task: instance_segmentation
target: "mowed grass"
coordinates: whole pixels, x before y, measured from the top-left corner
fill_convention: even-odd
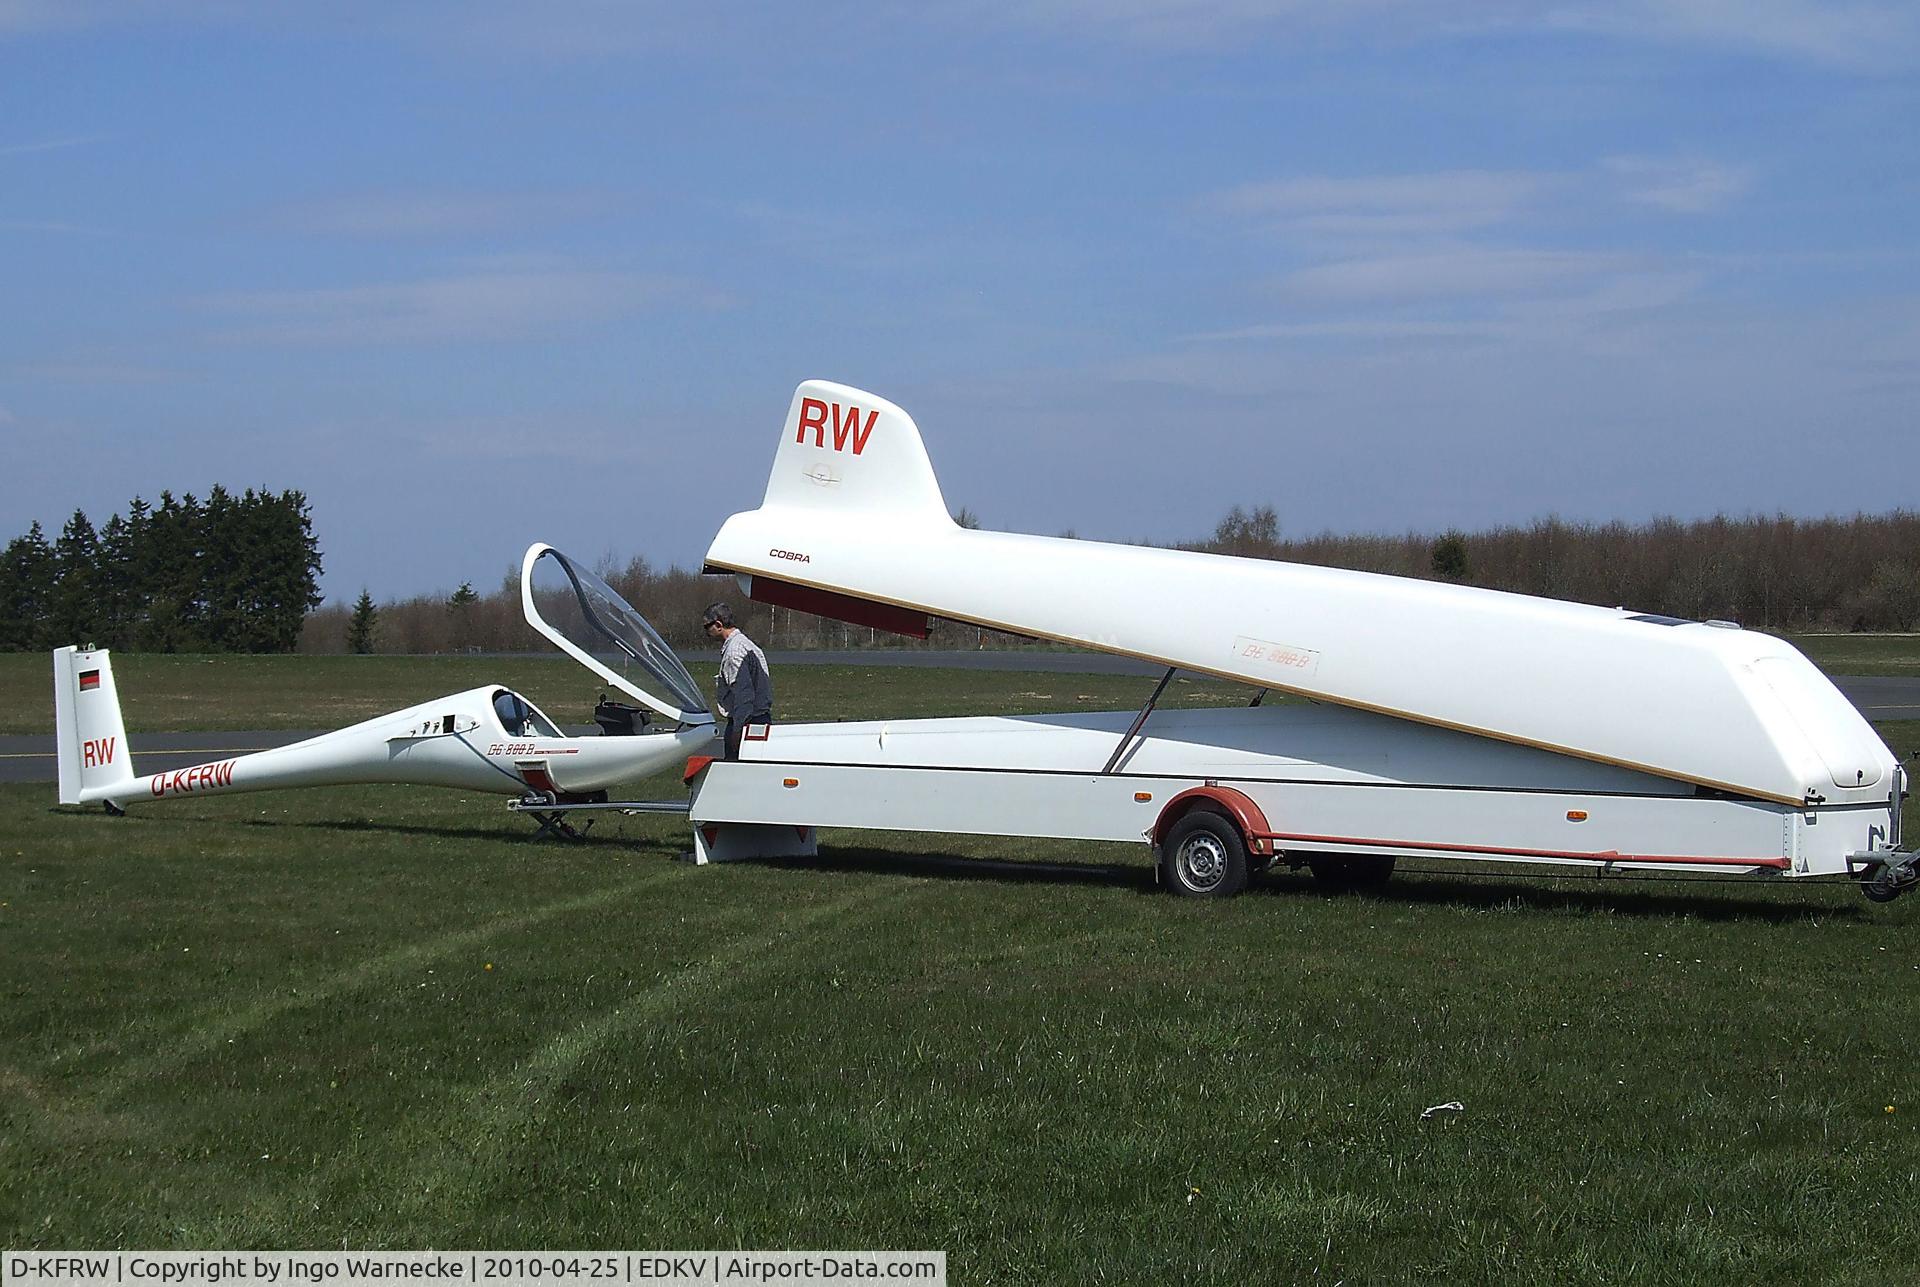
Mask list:
[[[1920,676],[1920,634],[1818,634],[1788,636],[1791,642],[1830,674],[1878,676]]]
[[[1142,849],[1052,842],[830,832],[821,860],[697,869],[670,861],[687,839],[672,819],[604,819],[581,845],[534,844],[498,800],[392,787],[188,799],[121,817],[52,807],[50,786],[0,786],[0,1239],[10,1246],[945,1247],[955,1281],[1906,1282],[1920,1262],[1920,1234],[1905,1214],[1920,1158],[1913,1076],[1920,897],[1875,907],[1845,885],[1469,877],[1415,863],[1379,896],[1337,896],[1285,875],[1228,904],[1189,904],[1155,893]],[[975,674],[785,667],[782,701],[809,715],[922,713],[1005,699]],[[1049,675],[1021,679],[1037,707],[1075,706],[1095,680]],[[1120,679],[1109,705],[1133,705],[1152,681]],[[1920,736],[1909,723],[1881,728],[1896,746]]]

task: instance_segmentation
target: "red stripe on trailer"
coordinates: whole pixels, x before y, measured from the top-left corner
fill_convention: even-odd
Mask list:
[[[720,757],[701,755],[695,755],[688,758],[683,775],[683,782],[689,784]]]
[[[1311,844],[1347,844],[1393,849],[1456,853],[1492,854],[1506,857],[1567,859],[1607,864],[1625,863],[1785,868],[1792,866],[1789,859],[1779,856],[1749,857],[1627,854],[1614,851],[1561,851],[1325,835],[1262,832],[1259,837],[1271,841],[1287,841]]]
[[[925,640],[931,631],[927,614],[898,606],[756,575],[749,578],[748,594],[753,600],[800,610],[813,614]]]

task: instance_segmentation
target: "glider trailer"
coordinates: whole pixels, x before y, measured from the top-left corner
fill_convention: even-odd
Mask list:
[[[1899,826],[1907,773],[1860,714],[1804,656],[1782,640],[1723,623],[1686,621],[1445,584],[1252,559],[963,529],[951,520],[914,421],[893,404],[848,386],[808,381],[795,392],[761,508],[729,518],[706,554],[707,571],[733,574],[749,598],[924,638],[934,616],[1149,660],[1168,670],[1139,712],[749,726],[737,762],[695,756],[687,765],[697,861],[813,854],[821,826],[1140,842],[1153,847],[1162,884],[1183,896],[1231,896],[1268,865],[1304,866],[1330,882],[1375,883],[1403,857],[1567,866],[1605,872],[1853,878],[1873,900],[1889,901],[1917,881]],[[1177,669],[1245,683],[1257,693],[1247,708],[1161,710],[1157,704]]]

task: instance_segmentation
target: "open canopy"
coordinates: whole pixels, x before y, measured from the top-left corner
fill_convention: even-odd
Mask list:
[[[658,713],[685,725],[713,722],[698,685],[670,647],[629,603],[597,576],[553,547],[539,542],[526,551],[521,577],[523,612],[534,629],[612,685]]]

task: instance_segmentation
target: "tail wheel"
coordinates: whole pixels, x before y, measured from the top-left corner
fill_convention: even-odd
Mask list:
[[[1194,810],[1172,825],[1161,848],[1165,883],[1171,892],[1186,897],[1228,897],[1242,892],[1249,879],[1249,866],[1245,842],[1236,825],[1226,816],[1206,810]]]

